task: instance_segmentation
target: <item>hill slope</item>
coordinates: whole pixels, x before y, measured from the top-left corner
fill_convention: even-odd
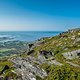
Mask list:
[[[74,29],[67,31],[59,34],[59,35],[52,37],[47,38],[43,38],[39,40],[38,40],[34,43],[29,45],[29,51],[22,54],[22,53],[18,55],[13,57],[9,57],[6,59],[1,60],[0,63],[1,78],[2,80],[5,79],[12,80],[10,79],[17,80],[80,80],[80,29]],[[34,47],[32,46],[35,45]]]

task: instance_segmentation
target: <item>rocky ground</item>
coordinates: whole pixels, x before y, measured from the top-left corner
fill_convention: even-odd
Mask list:
[[[58,35],[53,37],[43,38],[40,39],[34,42],[25,44],[23,45],[27,48],[23,48],[23,51],[22,48],[23,46],[18,45],[17,47],[17,51],[21,49],[22,51],[22,52],[14,56],[9,56],[0,60],[0,80],[80,80],[80,29],[78,28],[79,29],[75,29],[69,30],[65,32],[61,33]],[[8,49],[11,46],[12,49],[13,47],[10,45],[14,43],[12,43],[8,45]],[[19,42],[16,43],[19,44]]]

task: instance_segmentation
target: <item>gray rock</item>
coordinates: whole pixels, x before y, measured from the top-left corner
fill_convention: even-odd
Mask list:
[[[46,59],[52,57],[53,55],[51,51],[50,51],[43,50],[39,51],[40,55],[43,55]]]
[[[68,59],[74,59],[80,57],[80,50],[74,50],[74,51],[62,53],[65,58]]]
[[[49,64],[53,64],[57,66],[62,66],[63,64],[55,60],[51,60],[50,62],[49,60]]]
[[[44,56],[40,55],[38,57],[38,62],[39,60],[40,64],[42,63],[46,63],[46,60]]]
[[[47,73],[36,64],[33,62],[36,61],[35,58],[30,57],[32,58],[27,57],[29,58],[23,58],[25,59],[21,58],[15,58],[11,60],[14,64],[14,66],[16,69],[16,71],[17,75],[21,75],[22,80],[36,80],[36,75],[42,78],[42,79],[47,76]]]
[[[75,39],[75,43],[80,42],[80,38],[76,38],[78,39]]]
[[[71,62],[67,61],[65,62],[69,64],[72,66],[80,68],[80,66]]]

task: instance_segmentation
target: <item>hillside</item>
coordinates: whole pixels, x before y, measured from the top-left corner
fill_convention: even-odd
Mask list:
[[[9,56],[5,58],[2,58],[0,61],[0,80],[12,80],[10,79],[17,80],[80,80],[80,28],[76,28],[78,29],[72,29],[65,32],[59,34],[59,35],[52,37],[48,37],[42,38],[38,40],[33,43],[28,44],[29,49],[24,52],[25,53],[18,54],[14,56]]]

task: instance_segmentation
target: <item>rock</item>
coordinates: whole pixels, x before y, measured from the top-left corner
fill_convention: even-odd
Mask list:
[[[47,51],[43,50],[38,52],[40,53],[40,54],[44,56],[45,56],[46,59],[52,57],[53,55],[51,51]]]
[[[17,79],[26,80],[36,80],[35,74],[34,76],[29,70],[23,69],[16,69],[16,72],[19,77],[19,78]],[[19,75],[20,75],[21,76],[19,76]]]
[[[38,57],[38,60],[40,64],[42,63],[46,63],[46,60],[44,56],[40,54]]]
[[[35,44],[29,44],[29,48],[30,48]]]
[[[32,50],[27,53],[29,55],[35,52],[36,51]]]
[[[45,76],[46,78],[47,74],[47,73],[36,64],[32,61],[34,61],[33,58],[28,58],[30,57],[26,58],[16,58],[12,59],[12,63],[13,62],[16,69],[16,71],[17,75],[21,75],[22,80],[36,80],[36,75],[42,78],[43,80]]]
[[[10,68],[8,67],[10,66],[6,65],[5,66],[1,72],[0,74],[4,74],[2,73]]]
[[[49,64],[53,64],[57,66],[62,66],[63,64],[55,60],[51,60],[50,62],[49,60]]]
[[[72,33],[80,31],[80,28],[75,28],[77,29],[70,29],[68,32]]]
[[[80,68],[80,66],[71,62],[67,61],[65,62],[69,64],[72,66]]]
[[[80,42],[80,38],[76,38],[78,39],[75,39],[75,44],[79,42]]]
[[[63,53],[63,56],[67,59],[74,59],[80,57],[80,50],[74,50],[74,51]]]

